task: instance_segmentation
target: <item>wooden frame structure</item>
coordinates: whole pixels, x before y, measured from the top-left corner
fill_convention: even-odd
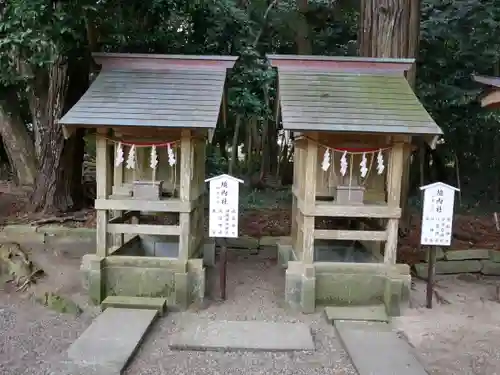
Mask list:
[[[495,109],[500,108],[500,77],[495,77],[474,75],[473,80],[484,85],[488,87],[485,91],[480,100],[481,102],[481,106],[490,109]]]
[[[352,269],[346,277],[351,281],[352,275],[370,270],[374,272],[392,273],[396,261],[399,221],[402,209],[400,199],[405,162],[410,156],[413,139],[435,137],[443,134],[416,97],[404,76],[413,64],[413,60],[394,59],[338,58],[327,57],[272,55],[268,59],[278,69],[279,103],[284,129],[293,133],[295,141],[293,197],[291,239],[283,247],[289,254],[278,254],[287,268],[287,300],[293,304],[299,304],[304,312],[314,311],[315,304],[332,302],[351,303],[355,294],[363,295],[364,291],[353,290],[340,280],[339,267],[345,272],[347,266],[338,266],[334,262],[322,262],[314,257],[316,240],[358,241],[371,251],[376,259],[382,260],[386,271],[380,271],[379,264],[371,268],[366,263],[349,265]],[[385,166],[375,173],[361,175],[367,185],[357,187],[365,192],[360,202],[350,201],[353,167],[359,169],[361,157],[367,170],[367,154],[371,153],[372,163],[376,156],[382,160],[382,150],[385,154]],[[325,229],[317,228],[317,219],[323,217],[348,222],[347,228],[334,225]],[[322,180],[326,170],[338,169],[339,165],[345,164],[340,177],[330,178],[327,187]],[[384,298],[387,289],[373,287],[375,293],[365,298]],[[349,189],[349,200],[341,201],[340,191]],[[335,152],[342,154],[341,158],[333,159],[329,155]],[[348,186],[344,186],[346,171],[349,175]],[[363,275],[362,282],[374,283]],[[301,285],[298,291],[296,285]]]
[[[233,66],[236,57],[121,54],[93,54],[94,59],[101,67],[101,72],[81,99],[60,121],[68,136],[77,127],[94,129],[96,137],[96,175],[97,185],[95,205],[97,217],[96,258],[104,268],[123,263],[136,266],[136,272],[154,274],[160,264],[171,266],[172,278],[158,281],[158,285],[140,285],[143,280],[125,280],[127,270],[119,267],[100,275],[98,282],[107,294],[124,294],[128,296],[140,296],[149,290],[148,295],[172,296],[172,304],[185,306],[189,302],[190,285],[204,283],[204,271],[201,265],[193,266],[191,260],[203,257],[204,232],[205,152],[206,141],[217,124],[222,101],[227,70]],[[137,249],[131,252],[131,247],[139,242],[139,236],[155,237],[152,254]],[[171,242],[177,243],[177,251],[157,252],[156,248]],[[188,270],[198,267],[197,280],[189,282]],[[160,215],[169,216],[167,221],[159,224],[149,222]],[[139,194],[138,190],[142,185],[157,194]],[[158,257],[167,257],[168,262],[158,263]],[[167,289],[164,283],[173,283]],[[128,156],[125,164],[124,149]],[[100,296],[94,300],[102,300],[104,296]]]

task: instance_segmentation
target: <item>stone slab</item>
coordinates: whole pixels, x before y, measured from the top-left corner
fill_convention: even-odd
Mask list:
[[[151,310],[108,308],[94,320],[90,326],[68,349],[65,360],[59,366],[58,375],[92,374],[107,375],[117,375],[121,373],[135,352],[145,334],[157,315],[157,311]]]
[[[385,305],[374,305],[370,306],[330,306],[325,308],[326,317],[329,322],[332,323],[336,320],[370,321],[385,322],[389,321],[386,311]]]
[[[145,309],[156,310],[162,316],[166,308],[166,304],[167,300],[164,298],[140,297],[122,296],[109,296],[101,303],[101,307],[103,311],[110,307],[130,309]]]
[[[342,343],[359,375],[428,375],[428,373],[416,357],[409,343],[392,330],[390,325],[385,323],[335,321],[335,328]]]
[[[496,250],[490,250],[489,255],[490,256],[490,260],[494,262],[499,262],[500,264],[500,251]]]
[[[469,273],[473,273],[480,272],[482,267],[480,260],[464,260],[462,261],[440,261],[436,262],[436,274],[446,274]],[[415,265],[415,269],[419,277],[423,278],[427,278],[428,272],[428,264],[424,263],[420,263]]]
[[[428,249],[424,252],[426,252],[425,257],[425,262],[427,262],[429,261],[429,257],[430,251],[435,251],[436,253],[436,260],[441,260],[445,258],[445,253],[441,247],[436,247],[431,250],[432,249]]]
[[[170,345],[171,349],[182,350],[223,351],[313,351],[315,347],[309,326],[302,323],[276,323],[256,321],[201,321],[197,324],[193,324],[172,338]]]
[[[445,259],[450,261],[455,260],[471,260],[478,259],[476,260],[485,259],[489,259],[489,250],[485,249],[473,249],[471,250],[450,250],[445,253]]]
[[[500,263],[489,260],[482,260],[482,268],[481,272],[483,275],[494,276],[499,276],[500,274]]]

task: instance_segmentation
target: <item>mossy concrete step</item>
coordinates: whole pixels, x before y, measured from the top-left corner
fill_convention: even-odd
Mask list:
[[[325,307],[325,312],[328,323],[333,323],[338,320],[369,321],[382,322],[388,322],[389,318],[387,314],[385,305],[372,305],[368,306],[331,306]]]
[[[162,298],[137,297],[127,296],[108,296],[101,304],[101,308],[104,312],[104,310],[109,307],[121,308],[154,310],[158,311],[159,315],[163,315],[166,311],[166,299]]]

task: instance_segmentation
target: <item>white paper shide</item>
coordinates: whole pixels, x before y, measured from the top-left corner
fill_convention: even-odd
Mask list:
[[[242,181],[229,175],[224,174],[205,180],[210,183],[209,190],[210,194],[209,211],[209,237],[234,238],[238,238],[238,219],[239,185]]]
[[[440,182],[421,187],[421,190],[424,190],[424,199],[421,234],[421,245],[427,245],[450,246],[451,243],[455,193],[458,189],[443,183]]]

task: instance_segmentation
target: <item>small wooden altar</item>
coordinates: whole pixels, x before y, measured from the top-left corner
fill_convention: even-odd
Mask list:
[[[405,73],[411,66],[414,60],[319,57],[315,56],[267,56],[278,70],[280,111],[284,130],[292,131],[295,142],[292,223],[291,237],[280,244],[279,255],[282,264],[287,267],[286,298],[291,305],[296,305],[306,312],[314,311],[316,304],[371,304],[384,301],[393,316],[396,312],[394,301],[408,294],[410,282],[408,265],[396,265],[399,220],[401,216],[401,186],[405,161],[409,158],[413,141],[419,138],[430,139],[442,133],[416,97],[405,78]],[[319,228],[319,221],[325,219],[330,223]],[[335,252],[342,252],[342,256],[335,256]],[[355,257],[352,252],[363,255]]]
[[[221,106],[227,68],[232,68],[236,57],[117,54],[94,54],[94,60],[102,67],[99,75],[82,98],[60,121],[68,133],[77,127],[94,129],[96,138],[96,172],[97,186],[95,206],[97,217],[96,254],[85,257],[82,264],[91,297],[98,304],[107,296],[152,297],[166,298],[168,304],[184,308],[193,301],[204,297],[205,289],[204,257],[213,257],[214,245],[206,241],[204,227],[205,164],[205,146],[208,133],[216,127]]]

